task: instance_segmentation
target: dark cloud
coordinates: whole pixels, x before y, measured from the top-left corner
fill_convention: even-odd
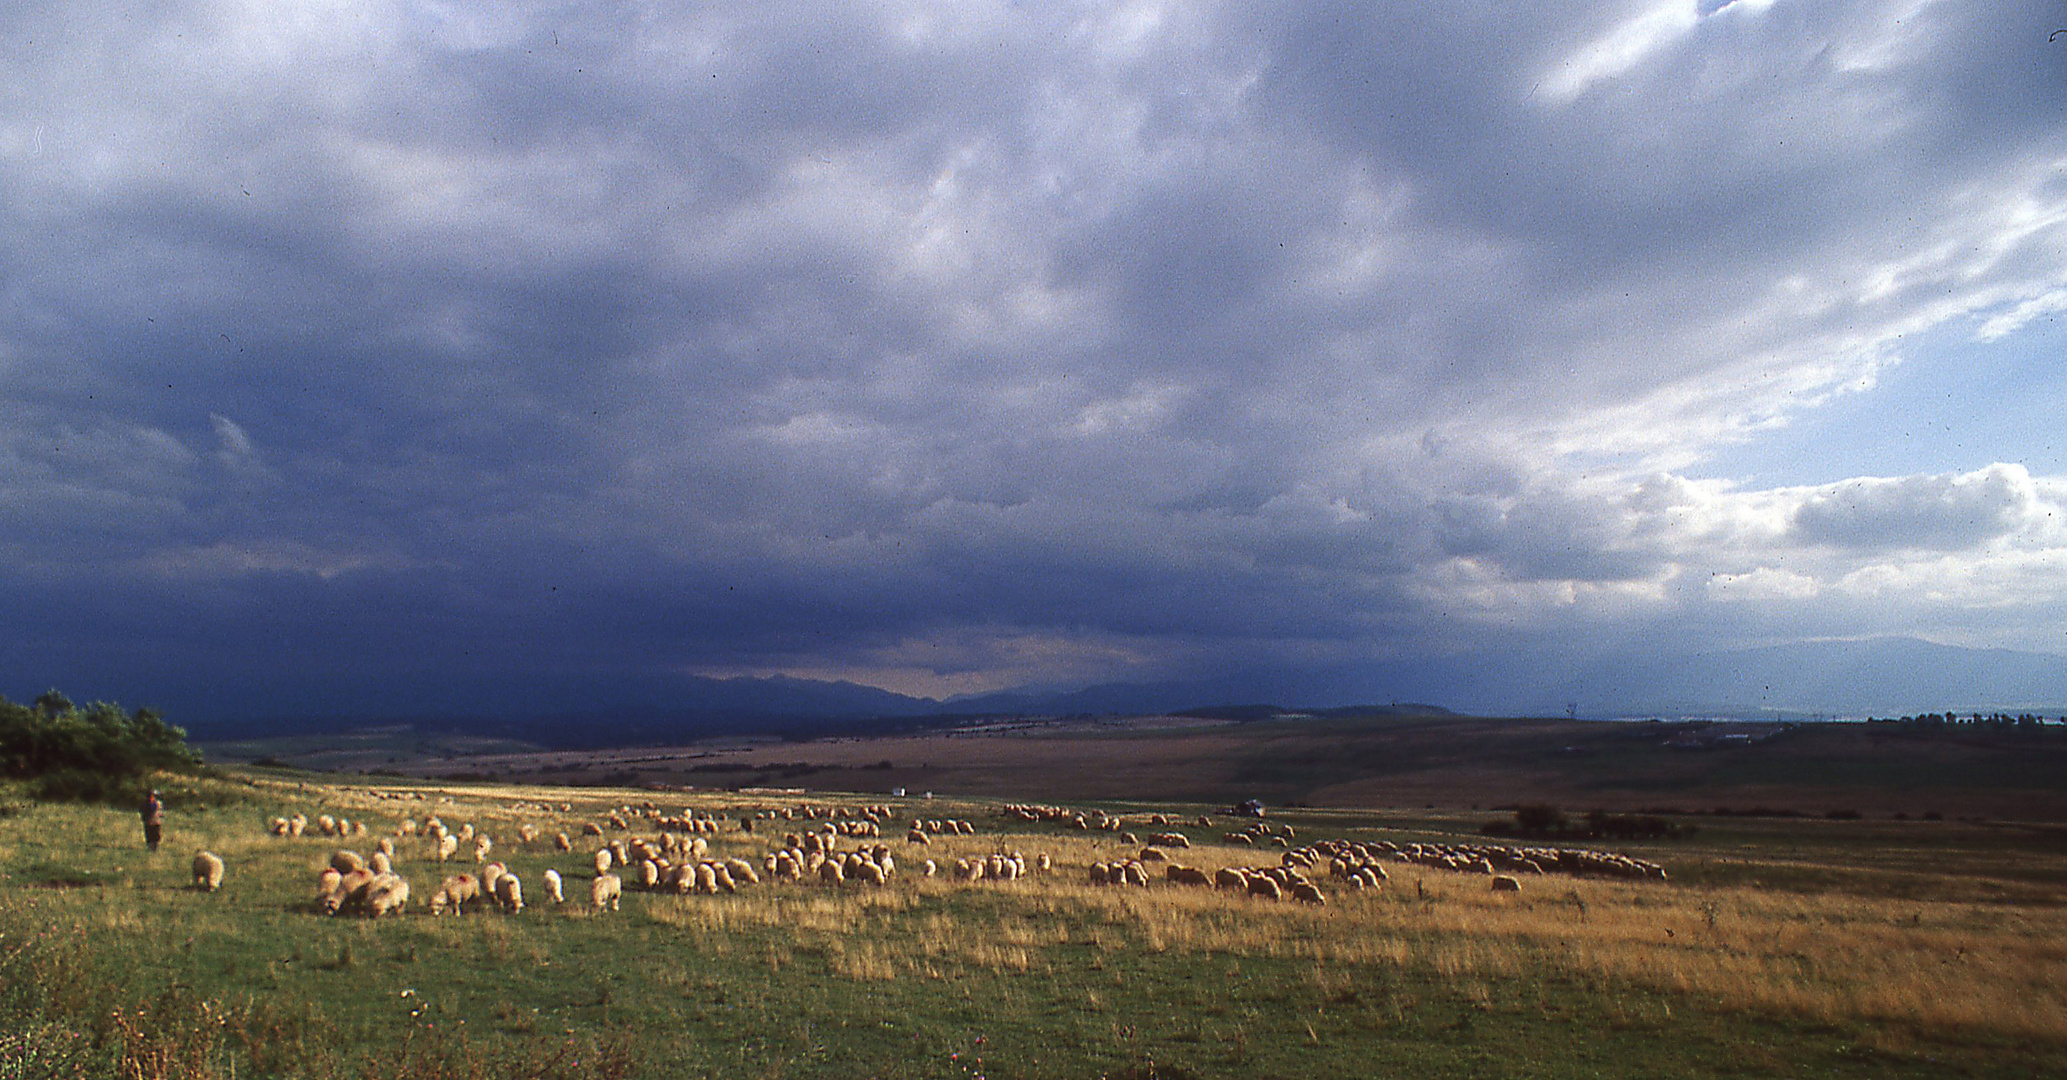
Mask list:
[[[2004,14],[1934,5],[1896,21],[1883,4],[1598,5],[1525,12],[1321,3],[1268,13],[1236,5],[789,4],[647,10],[581,2],[520,11],[396,2],[328,12],[249,13],[200,1],[99,20],[64,5],[16,6],[0,23],[0,556],[0,591],[51,618],[0,670],[31,682],[262,683],[264,698],[357,699],[386,670],[639,682],[703,670],[881,674],[907,690],[1284,665],[1388,664],[1552,641],[1563,626],[1603,653],[1643,634],[1784,635],[1757,598],[1783,591],[1831,634],[1932,552],[1996,559],[1938,571],[2014,582],[2025,558],[2060,547],[2052,481],[2000,469],[1751,493],[1697,475],[1704,453],[1871,381],[1908,335],[2036,302],[2067,283],[2058,58]],[[1916,631],[1986,637],[1988,620],[1945,606],[1906,613]]]

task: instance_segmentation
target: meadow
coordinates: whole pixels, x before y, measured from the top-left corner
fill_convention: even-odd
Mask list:
[[[1279,902],[1163,881],[1159,866],[1148,887],[1090,885],[1085,868],[1141,849],[1118,834],[1016,819],[991,800],[305,781],[234,775],[165,781],[171,808],[164,850],[146,854],[133,812],[0,796],[0,1077],[1242,1077],[2067,1076],[2067,849],[2057,828],[1950,821],[1705,820],[1693,838],[1605,847],[1666,865],[1669,881],[1532,875],[1519,893],[1494,893],[1483,875],[1397,863],[1381,889],[1353,890],[1317,871],[1326,905]],[[659,833],[636,815],[649,803],[666,815],[690,809],[728,823],[709,840],[713,854],[759,861],[782,837],[821,823],[775,819],[743,833],[738,817],[787,807],[891,805],[883,838],[900,865],[885,887],[770,880],[729,895],[671,895],[628,888],[620,911],[588,910],[591,850],[579,827],[631,807],[630,832],[607,828],[601,840]],[[493,855],[525,879],[530,908],[432,918],[423,904],[446,873],[475,867],[467,852],[441,866],[420,837],[397,837],[398,870],[414,887],[408,910],[380,920],[315,912],[315,877],[338,846],[367,852],[402,821],[435,815],[496,837]],[[1490,812],[1304,810],[1269,818],[1297,847],[1322,838],[1470,843]],[[1282,848],[1226,842],[1238,822],[1205,805],[1106,804],[1140,840],[1160,830],[1148,815],[1213,816],[1173,858],[1204,870],[1279,862]],[[919,863],[1012,851],[1051,857],[1053,872],[1007,881],[922,877]],[[269,818],[296,813],[364,820],[368,837],[269,836]],[[966,818],[976,834],[906,842],[911,818]],[[220,892],[192,888],[194,849],[217,851],[229,867]],[[569,904],[544,902],[539,875],[550,866],[567,877]],[[564,829],[578,842],[570,854],[547,842]]]

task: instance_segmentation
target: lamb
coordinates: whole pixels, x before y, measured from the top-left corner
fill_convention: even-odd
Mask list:
[[[368,917],[376,919],[391,912],[399,914],[407,903],[410,893],[409,886],[406,880],[390,872],[375,876],[368,886],[365,901]]]
[[[547,896],[555,905],[565,904],[562,878],[555,869],[547,869],[542,874]]]
[[[464,904],[479,897],[481,892],[479,879],[470,874],[462,873],[447,878],[433,896],[430,903],[431,914],[435,916],[443,913],[448,908],[456,914],[462,913]]]
[[[196,851],[193,861],[193,871],[196,889],[205,892],[213,892],[220,888],[224,876],[225,868],[223,860],[217,855],[207,850]]]
[[[497,879],[495,891],[496,898],[504,910],[512,914],[522,913],[524,905],[520,878],[514,874],[505,874]]]
[[[607,904],[611,911],[619,910],[622,888],[622,880],[616,874],[602,873],[593,879],[591,885],[591,903],[593,911],[600,912]]]

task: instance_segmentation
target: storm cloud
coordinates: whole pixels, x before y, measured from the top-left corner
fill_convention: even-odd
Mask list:
[[[1521,12],[1405,4],[553,4],[388,3],[168,3],[117,14],[30,2],[0,23],[0,599],[35,620],[0,648],[10,693],[54,683],[141,700],[226,686],[351,709],[395,670],[628,682],[691,673],[809,674],[935,695],[1021,685],[1180,677],[1229,665],[1394,670],[1418,657],[1529,656],[1560,635],[1597,648],[1657,634],[1716,644],[1907,633],[1946,642],[2058,648],[2067,481],[1988,457],[1890,477],[1869,460],[1827,463],[1844,481],[1754,487],[1710,467],[1716,455],[1875,389],[1890,370],[2013,345],[2067,296],[2067,53],[2043,4],[1588,3]],[[1916,354],[1927,332],[1957,347]]]

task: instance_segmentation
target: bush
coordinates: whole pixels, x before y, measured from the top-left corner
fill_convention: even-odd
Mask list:
[[[38,697],[33,705],[19,705],[0,697],[0,774],[32,779],[38,796],[48,799],[121,801],[141,798],[147,787],[144,778],[154,770],[194,771],[200,764],[200,755],[185,744],[185,730],[167,723],[151,708],[127,713],[113,703],[95,702],[82,709],[54,689]]]

